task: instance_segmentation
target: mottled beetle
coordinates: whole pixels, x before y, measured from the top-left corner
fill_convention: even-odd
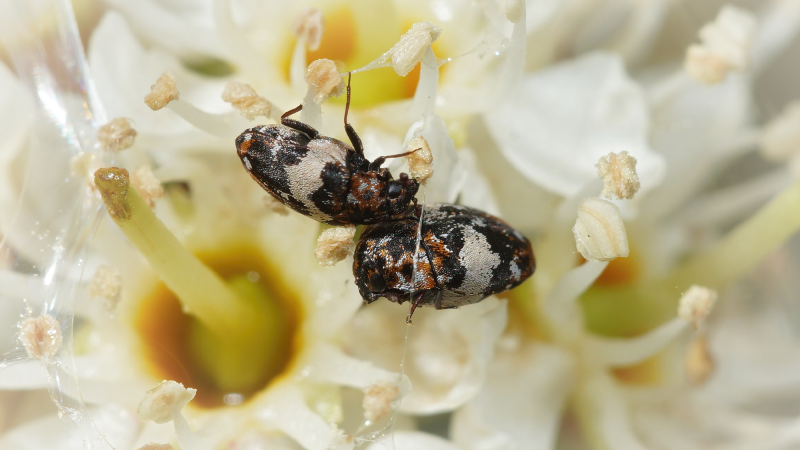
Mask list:
[[[382,297],[397,303],[402,303],[414,295],[411,315],[418,305],[431,305],[438,309],[447,309],[478,302],[487,297],[515,287],[531,276],[535,268],[535,260],[530,242],[520,233],[497,218],[475,209],[451,204],[435,204],[424,206],[420,244],[417,252],[417,235],[419,220],[410,218],[371,225],[364,228],[355,249],[353,271],[358,289],[365,302],[370,303]],[[412,286],[412,279],[415,253],[417,254],[416,272]]]
[[[387,158],[401,157],[413,152],[380,157],[371,162],[365,158],[362,142],[353,128],[347,121],[350,103],[350,84],[348,79],[346,108],[344,117],[345,129],[353,147],[333,138],[320,135],[318,131],[306,124],[288,117],[302,109],[302,105],[282,115],[280,125],[266,125],[246,129],[236,140],[237,153],[246,169],[257,183],[279,201],[298,212],[324,223],[333,225],[356,224],[368,224],[411,216],[415,211],[408,206],[413,201],[420,185],[402,172],[396,181],[388,170],[380,167]]]

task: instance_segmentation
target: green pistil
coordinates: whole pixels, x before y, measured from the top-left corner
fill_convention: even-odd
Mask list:
[[[262,303],[242,298],[216,273],[206,266],[180,243],[177,239],[155,215],[136,189],[130,186],[128,172],[124,169],[114,167],[98,170],[95,174],[95,183],[107,206],[109,214],[130,241],[148,261],[159,277],[177,297],[186,313],[192,315],[223,341],[245,343],[252,339],[262,339],[267,332],[261,326],[267,319],[267,312]]]
[[[721,291],[756,267],[761,261],[800,229],[800,180],[783,191],[754,215],[736,227],[710,250],[692,257],[677,266],[675,270],[664,279],[637,283],[617,288],[592,287],[581,299],[587,326],[594,332],[607,335],[622,336],[641,334],[675,316],[678,301],[683,293],[694,283]]]

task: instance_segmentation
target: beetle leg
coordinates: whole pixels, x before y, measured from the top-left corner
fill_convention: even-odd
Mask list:
[[[281,115],[281,124],[288,127],[299,131],[307,135],[312,139],[314,139],[320,134],[317,130],[309,125],[297,120],[288,118],[292,115],[302,110],[302,103],[298,106],[288,111]]]
[[[416,309],[420,304],[425,293],[425,291],[420,291],[420,292],[416,294],[415,298],[413,301],[412,307],[409,314],[406,319],[407,324],[408,323],[412,323],[411,321],[411,317],[412,317]]]
[[[370,163],[368,171],[374,171],[379,169],[381,165],[385,162],[386,159],[403,157],[411,154],[422,149],[420,148],[414,150],[397,154],[385,156],[377,157],[374,161]]]

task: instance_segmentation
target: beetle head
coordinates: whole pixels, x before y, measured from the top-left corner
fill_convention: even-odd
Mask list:
[[[407,210],[408,206],[416,194],[419,188],[419,183],[415,180],[409,178],[407,174],[401,172],[399,179],[388,181],[387,196],[389,203],[389,211],[391,215],[397,215],[402,214]]]

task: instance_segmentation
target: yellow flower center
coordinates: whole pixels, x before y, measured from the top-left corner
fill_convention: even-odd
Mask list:
[[[266,387],[285,371],[299,343],[298,326],[302,313],[287,291],[270,275],[276,272],[261,255],[245,246],[213,253],[197,255],[202,261],[224,279],[227,285],[242,298],[259,303],[266,311],[266,322],[260,325],[268,331],[263,340],[256,342],[221,340],[194,317],[183,312],[178,298],[162,283],[140,303],[134,326],[142,341],[148,366],[155,377],[174,380],[198,390],[194,405],[209,408],[245,401]]]

